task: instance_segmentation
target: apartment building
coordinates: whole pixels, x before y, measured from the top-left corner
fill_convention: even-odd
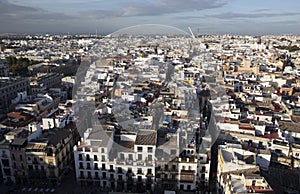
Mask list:
[[[113,141],[111,140],[113,133],[110,131],[105,132],[100,128],[96,127],[94,128],[89,128],[84,132],[83,136],[76,146],[75,144],[73,149],[74,153],[74,157],[76,173],[76,178],[78,182],[82,185],[97,185],[102,188],[111,187],[109,180],[110,174],[109,175],[110,166],[109,153],[111,150]],[[115,170],[112,167],[111,170]]]
[[[41,74],[35,77],[31,77],[30,81],[30,85],[33,86],[45,87],[49,89],[50,88],[60,86],[62,82],[62,76],[63,75],[54,73],[50,73],[48,74]]]
[[[7,111],[12,102],[10,101],[15,98],[16,98],[18,93],[26,91],[28,93],[30,92],[29,81],[29,79],[27,78],[16,77],[12,78],[8,77],[3,77],[1,78],[0,79],[0,109],[5,110]]]
[[[154,190],[154,185],[155,165],[154,161],[155,157],[156,132],[151,130],[142,130],[136,133],[123,133],[115,135],[112,131],[105,131],[102,129],[89,128],[84,132],[84,136],[77,146],[74,146],[74,151],[76,171],[76,177],[79,182],[84,185],[96,185],[101,188],[116,191],[125,191],[144,192],[147,190]],[[116,142],[113,146],[113,138],[115,138]]]
[[[71,150],[74,145],[74,137],[72,131],[69,129],[64,128],[60,129],[55,128],[50,130],[45,131],[41,136],[28,142],[25,152],[26,157],[26,161],[28,172],[28,179],[31,181],[48,181],[53,184],[56,184],[60,182],[63,175],[68,169],[72,158],[72,154]]]
[[[0,144],[0,162],[1,174],[0,172],[1,177],[0,177],[2,181],[7,182],[5,183],[10,183],[15,182],[15,180],[13,168],[13,164],[10,152],[9,145],[10,145],[9,142],[5,139],[3,139]]]
[[[73,156],[71,151],[74,145],[74,141],[75,135],[74,130],[67,128],[59,128],[61,129],[54,128],[50,130],[42,130],[42,129],[39,123],[31,123],[26,127],[16,128],[6,134],[5,137],[0,146],[1,150],[1,157],[0,164],[2,179],[6,182],[22,183],[22,184],[34,182],[56,184],[60,182],[63,175],[70,167]]]

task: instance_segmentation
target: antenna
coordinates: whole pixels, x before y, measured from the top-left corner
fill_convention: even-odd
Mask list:
[[[190,27],[188,27],[189,30],[193,39],[195,39],[195,37]]]
[[[96,28],[96,39],[97,37],[98,32]]]

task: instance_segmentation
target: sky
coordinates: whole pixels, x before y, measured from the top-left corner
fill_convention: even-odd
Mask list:
[[[54,34],[58,33],[62,34],[97,33],[110,33],[123,28],[136,25],[151,24],[167,25],[176,27],[185,31],[190,27],[195,34],[230,34],[253,35],[276,34],[289,34],[300,35],[300,3],[296,0],[211,0],[0,0],[0,33],[49,33]]]

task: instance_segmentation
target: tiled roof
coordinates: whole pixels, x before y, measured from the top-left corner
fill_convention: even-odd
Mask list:
[[[153,130],[140,130],[137,135],[135,144],[140,145],[156,145],[157,136],[157,132]]]
[[[300,124],[292,123],[294,122],[279,121],[278,124],[279,124],[279,128],[282,130],[288,130],[286,131],[296,132],[300,133]]]

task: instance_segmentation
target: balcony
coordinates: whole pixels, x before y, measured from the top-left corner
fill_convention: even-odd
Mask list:
[[[132,172],[132,171],[128,171],[126,174],[126,176],[131,177],[136,175]]]
[[[148,173],[147,172],[146,177],[154,177],[154,174],[152,173]]]

